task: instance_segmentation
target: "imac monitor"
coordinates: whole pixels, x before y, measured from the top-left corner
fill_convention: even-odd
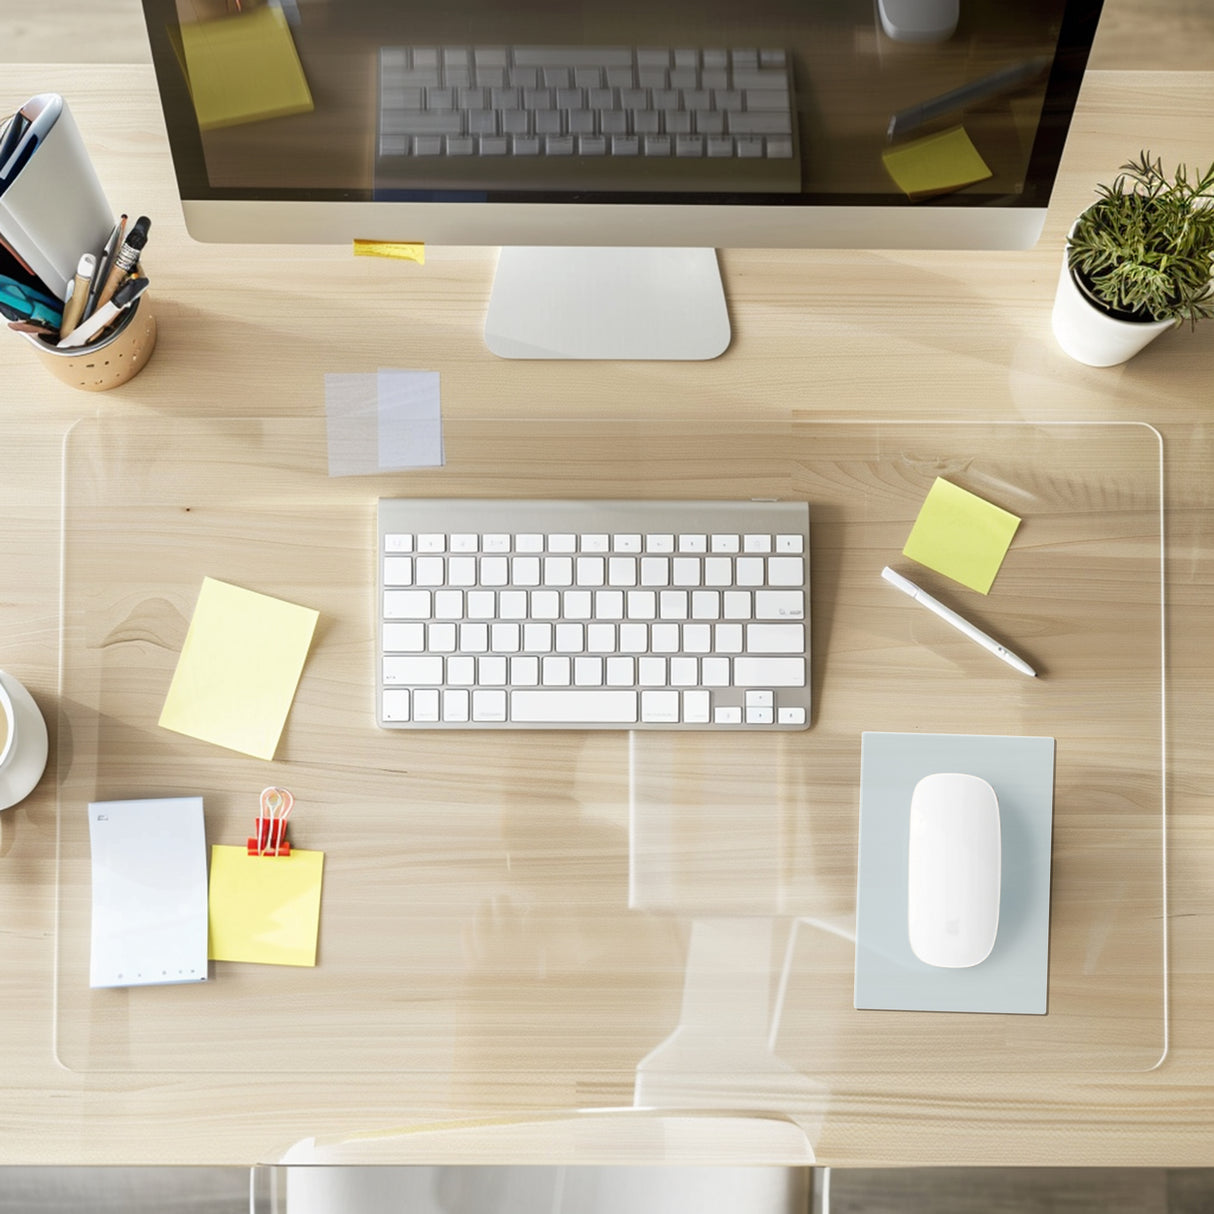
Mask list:
[[[142,0],[187,228],[199,241],[340,242],[362,239],[501,247],[485,334],[491,350],[508,357],[705,358],[729,345],[729,323],[714,250],[719,247],[944,248],[1010,249],[1031,247],[1040,232],[1103,0],[961,0],[941,22],[938,1],[876,0],[611,0],[446,0]]]

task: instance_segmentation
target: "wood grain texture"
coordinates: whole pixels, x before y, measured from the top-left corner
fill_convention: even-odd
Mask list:
[[[114,204],[155,217],[154,249],[148,252],[161,338],[150,366],[122,390],[94,400],[51,380],[16,337],[0,343],[0,515],[6,522],[0,590],[0,665],[25,681],[44,710],[58,749],[60,460],[64,434],[80,417],[322,416],[322,371],[422,365],[441,371],[448,416],[661,416],[671,419],[762,418],[1151,421],[1163,435],[1165,466],[1170,728],[1167,736],[1171,953],[1169,1056],[1150,1072],[855,1074],[815,1089],[804,1108],[819,1160],[837,1164],[1199,1165],[1211,1162],[1209,1102],[1214,1079],[1214,954],[1209,876],[1214,860],[1211,731],[1214,442],[1207,415],[1214,332],[1168,334],[1127,367],[1100,372],[1071,363],[1052,345],[1048,318],[1063,231],[1109,170],[1143,145],[1168,159],[1208,160],[1214,73],[1096,72],[1087,81],[1042,243],[1027,255],[729,251],[722,255],[735,323],[734,345],[721,362],[699,366],[559,366],[498,363],[480,349],[479,328],[493,266],[489,251],[432,250],[424,268],[352,258],[338,248],[202,247],[185,237],[149,68],[110,50],[107,65],[46,65],[75,55],[54,38],[30,42],[30,26],[4,18],[0,46],[29,48],[32,63],[3,70],[4,104],[53,87],[68,96]],[[57,811],[51,774],[34,796],[0,819],[0,1006],[5,1007],[0,1162],[246,1164],[303,1137],[481,1113],[619,1105],[632,1097],[617,1073],[479,1072],[475,1062],[444,1075],[334,1077],[295,1057],[281,1074],[251,1086],[239,1074],[64,1070],[53,1060]],[[759,1108],[772,1096],[764,1078],[740,1069],[713,1099]],[[524,849],[543,865],[543,825],[522,817]],[[114,11],[137,32],[135,8]]]

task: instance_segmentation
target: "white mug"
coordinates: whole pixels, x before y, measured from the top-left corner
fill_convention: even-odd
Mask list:
[[[0,811],[13,806],[29,795],[41,778],[46,766],[48,754],[48,736],[45,722],[32,696],[16,678],[0,669]]]

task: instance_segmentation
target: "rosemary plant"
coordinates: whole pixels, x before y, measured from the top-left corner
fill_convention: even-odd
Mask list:
[[[1098,185],[1099,200],[1081,214],[1068,241],[1068,263],[1089,295],[1108,310],[1134,320],[1173,320],[1176,324],[1214,317],[1214,293],[1210,290],[1214,262],[1214,163],[1192,182],[1185,165],[1179,165],[1171,180],[1163,171],[1161,161],[1143,152],[1122,167],[1112,186]]]

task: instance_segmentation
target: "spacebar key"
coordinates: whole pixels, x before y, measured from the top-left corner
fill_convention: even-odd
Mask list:
[[[516,723],[568,724],[627,724],[637,722],[637,693],[632,690],[610,689],[515,689],[511,694],[511,719]]]

